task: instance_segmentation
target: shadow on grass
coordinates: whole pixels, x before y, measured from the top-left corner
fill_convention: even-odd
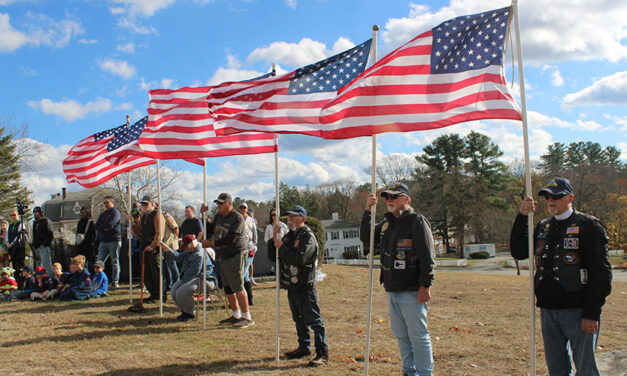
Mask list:
[[[232,371],[235,373],[243,373],[247,371],[279,371],[306,367],[306,363],[289,361],[283,360],[280,366],[273,363],[276,358],[272,357],[263,359],[246,361],[236,360],[220,360],[212,362],[197,363],[172,364],[151,368],[138,368],[120,369],[99,374],[99,376],[132,376],[165,375],[194,375],[211,372],[210,373]]]
[[[39,345],[48,342],[57,342],[66,343],[85,340],[100,339],[107,337],[134,336],[149,335],[169,333],[177,333],[191,331],[198,331],[196,327],[167,326],[163,327],[158,326],[165,324],[174,322],[171,318],[151,318],[137,321],[137,327],[122,329],[121,328],[113,329],[97,330],[72,334],[68,335],[63,335],[51,337],[37,337],[24,340],[12,341],[2,343],[0,347],[12,347],[37,344]]]
[[[11,310],[3,310],[4,313],[17,313],[30,314],[58,312],[83,309],[87,308],[114,307],[129,304],[123,299],[118,299],[111,297],[107,297],[105,298],[91,299],[83,301],[76,301],[64,302],[56,301],[36,302],[24,301],[34,305],[32,308],[23,308],[23,305],[15,306],[15,309]]]

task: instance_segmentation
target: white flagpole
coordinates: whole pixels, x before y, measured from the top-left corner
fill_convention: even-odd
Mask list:
[[[128,242],[128,250],[129,256],[128,254],[129,270],[128,268],[129,276],[129,298],[131,305],[133,302],[133,288],[132,283],[133,285],[132,274],[132,219],[132,191],[131,170],[128,173],[128,192],[129,204],[128,208],[129,214],[129,224],[127,232]]]
[[[370,239],[368,260],[369,270],[368,303],[366,337],[366,345],[364,357],[364,375],[368,375],[370,349],[371,329],[372,307],[373,283],[374,246],[375,219],[376,209],[376,205],[372,205],[371,210]],[[376,195],[376,151],[377,139],[376,134],[372,134],[372,164],[371,187],[371,193]],[[372,51],[373,65],[377,60],[377,33],[379,29],[378,25],[374,25],[372,28],[373,30]]]
[[[521,101],[521,111],[523,127],[524,152],[525,164],[525,176],[526,196],[532,197],[532,191],[530,167],[529,146],[526,104],[523,63],[518,10],[518,0],[512,0],[512,13],[515,29],[518,64],[520,93]],[[530,323],[530,375],[536,376],[536,356],[535,327],[534,284],[534,264],[533,233],[534,229],[533,222],[533,212],[528,213],[528,235],[529,267],[529,301]]]
[[[160,313],[160,317],[163,317],[163,264],[162,260],[163,254],[163,248],[160,241],[159,243],[159,293]],[[159,222],[160,222],[162,210],[161,203],[161,197],[160,174],[160,164],[158,159],[156,160],[157,176],[158,200],[158,212]],[[160,233],[161,226],[160,224],[159,229]]]
[[[275,324],[276,346],[276,362],[280,362],[280,316],[280,283],[279,281],[280,277],[279,268],[280,270],[279,257],[279,250],[275,248],[275,273],[276,305]],[[275,154],[275,207],[275,216],[274,225],[278,224],[280,219],[280,206],[279,202],[280,198],[279,185],[279,168],[278,145],[278,134],[274,135],[276,149]],[[275,63],[273,63],[273,72],[275,69]]]
[[[203,329],[207,329],[207,319],[206,290],[206,259],[207,255],[203,245],[203,275],[202,279],[203,283]],[[206,164],[207,160],[204,157],[203,172],[203,203],[207,203],[207,189],[206,185],[207,175]],[[206,239],[207,233],[205,228],[206,226],[206,222],[205,213],[202,213],[203,226],[201,227],[204,229],[203,234],[203,238]]]

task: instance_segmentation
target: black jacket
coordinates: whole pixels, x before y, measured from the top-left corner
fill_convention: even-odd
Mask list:
[[[610,294],[612,274],[607,249],[608,240],[606,232],[600,221],[594,217],[574,211],[569,218],[558,222],[554,217],[538,222],[534,230],[534,248],[536,259],[535,289],[538,307],[550,309],[563,309],[583,307],[583,318],[598,320],[606,297]],[[515,220],[510,237],[510,249],[513,258],[521,260],[528,258],[528,248],[527,217],[519,213]]]
[[[383,220],[375,226],[375,245],[379,245],[381,262],[381,270],[380,281],[387,292],[418,291],[420,287],[430,287],[434,278],[435,261],[434,257],[433,238],[430,224],[426,218],[420,214],[415,212],[411,208],[401,214],[398,218],[388,212]],[[362,217],[360,229],[360,238],[367,245],[370,241],[370,227],[371,215],[370,211],[365,211]]]
[[[108,209],[101,213],[97,220],[96,225],[96,229],[98,233],[98,239],[103,242],[116,242],[121,240],[121,215],[119,211],[115,208]]]
[[[290,230],[282,239],[283,245],[279,248],[280,282],[281,287],[285,289],[298,289],[315,283],[316,277],[316,267],[318,255],[318,243],[314,233],[306,224],[296,232]],[[268,241],[268,257],[274,260],[276,253],[276,249],[274,245],[274,240]]]
[[[32,244],[34,248],[38,248],[41,246],[49,247],[52,242],[54,237],[53,232],[51,228],[51,223],[47,217],[43,217],[42,219],[38,220],[34,220],[33,225],[33,240]]]
[[[243,252],[249,251],[247,245],[245,234],[245,222],[244,218],[239,212],[232,210],[227,216],[223,216],[217,212],[212,222],[207,224],[207,238],[213,236],[216,254],[218,258],[223,259],[238,255]]]

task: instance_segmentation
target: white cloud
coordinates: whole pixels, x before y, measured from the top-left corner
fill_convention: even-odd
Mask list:
[[[608,114],[604,114],[604,117],[612,121],[618,126],[619,126],[621,131],[623,132],[627,132],[627,117],[625,117],[613,116]]]
[[[11,52],[17,49],[28,43],[29,40],[25,34],[13,28],[10,23],[10,17],[8,14],[0,13],[0,35],[2,36],[0,39],[0,52]]]
[[[577,119],[574,123],[557,118],[559,117],[550,116],[534,111],[528,111],[528,123],[530,127],[545,127],[550,126],[562,128],[566,128],[583,131],[593,131],[602,130],[603,126],[595,121],[589,120]]]
[[[126,13],[135,16],[151,17],[158,11],[166,8],[173,4],[176,0],[109,0],[112,3],[117,5],[110,10],[114,15]]]
[[[30,43],[36,46],[45,45],[60,48],[67,46],[71,40],[75,36],[83,34],[84,30],[81,24],[68,16],[64,19],[57,21],[43,14],[35,14],[30,12],[26,14],[30,24],[27,32]]]
[[[91,113],[104,113],[111,110],[113,107],[111,100],[106,98],[98,98],[97,100],[83,104],[71,99],[67,99],[57,102],[55,102],[47,98],[45,98],[38,101],[29,101],[28,104],[32,108],[41,110],[45,114],[50,114],[58,116],[67,122],[72,122],[78,119],[82,119]]]
[[[564,0],[556,0],[548,2],[544,0],[529,0],[519,3],[521,35],[525,63],[538,64],[567,60],[584,60],[597,59],[617,62],[627,57],[627,47],[622,42],[626,35],[624,19],[627,19],[627,9],[622,2],[613,0],[582,0],[575,2]],[[389,51],[442,22],[463,15],[472,14],[496,8],[509,6],[510,2],[506,0],[477,1],[473,0],[450,0],[449,5],[433,10],[424,5],[411,3],[408,17],[388,19],[381,36],[385,44],[384,50]]]
[[[596,81],[591,85],[577,92],[566,95],[562,103],[563,106],[567,107],[585,105],[627,105],[627,71],[614,73],[613,75],[604,77]]]
[[[226,67],[219,67],[207,82],[207,85],[215,85],[224,82],[248,80],[263,75],[264,73],[254,70],[241,69],[241,64],[236,56],[229,54],[227,57],[227,63]]]
[[[556,70],[552,72],[551,77],[552,78],[551,81],[552,85],[558,87],[563,85],[564,84],[564,80],[558,68]]]
[[[174,80],[169,78],[164,78],[159,81],[152,81],[146,82],[144,78],[141,78],[141,81],[139,85],[140,89],[145,91],[155,89],[170,89],[174,87]]]
[[[126,79],[132,78],[136,74],[136,70],[134,66],[129,64],[126,60],[107,59],[103,59],[98,62],[99,66],[105,71],[118,75]]]
[[[135,44],[133,43],[128,43],[123,45],[119,45],[115,48],[119,51],[132,54],[135,52]]]
[[[289,7],[293,9],[295,9],[297,6],[297,0],[285,0],[285,4]]]
[[[80,44],[87,44],[85,45],[96,44],[100,42],[96,39],[79,39],[78,42]]]
[[[281,41],[272,43],[268,46],[259,48],[250,53],[246,60],[247,63],[262,61],[270,63],[275,62],[296,67],[304,66],[321,60],[355,46],[353,42],[341,36],[334,44],[331,50],[324,43],[307,38],[303,38],[297,43],[290,43]]]

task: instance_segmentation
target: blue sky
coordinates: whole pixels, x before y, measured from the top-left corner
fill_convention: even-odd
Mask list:
[[[509,1],[446,1],[252,0],[104,0],[0,0],[0,118],[13,125],[28,123],[31,141],[43,150],[24,173],[24,182],[34,190],[37,204],[64,185],[75,191],[81,187],[65,183],[60,162],[70,146],[88,135],[123,123],[128,113],[134,121],[147,114],[148,89],[203,85],[253,77],[268,70],[274,60],[284,72],[319,60],[369,39],[372,25],[379,24],[379,56],[446,19],[509,5]],[[552,1],[520,0],[520,9],[532,157],[541,154],[551,142],[593,141],[619,147],[627,160],[627,8],[612,0]],[[341,178],[368,181],[364,171],[370,164],[370,138],[339,141],[327,141],[305,136],[280,136],[281,179],[291,185],[314,186]],[[380,159],[397,152],[409,159],[442,133],[468,133],[472,128],[488,135],[505,151],[504,162],[523,159],[520,123],[496,120],[469,123],[433,131],[379,136],[378,153]],[[271,156],[246,156],[209,160],[210,196],[224,190],[252,199],[270,199],[273,193]],[[171,166],[188,171],[173,187],[181,204],[199,201],[202,188],[201,168],[177,161]],[[505,70],[511,83],[512,63],[508,56]],[[518,84],[512,90],[518,98]]]

